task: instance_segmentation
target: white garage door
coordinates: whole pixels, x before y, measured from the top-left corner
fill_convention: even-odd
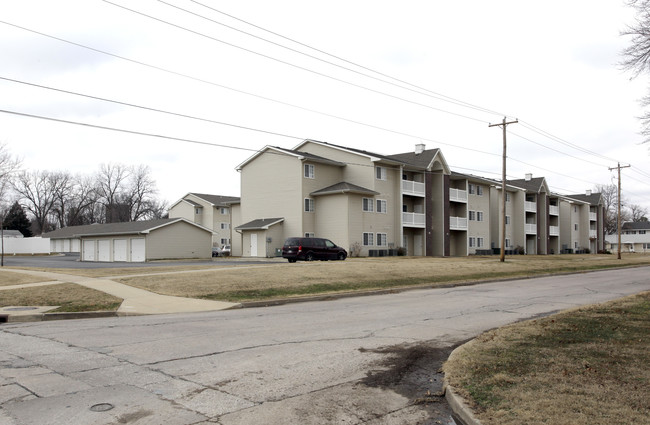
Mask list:
[[[146,257],[145,254],[145,238],[136,238],[131,240],[131,262],[144,262]]]
[[[82,255],[82,261],[95,261],[95,241],[93,240],[84,240],[82,246],[83,246]]]
[[[127,262],[127,240],[123,239],[118,239],[113,241],[113,261],[118,262]]]
[[[103,262],[110,262],[110,240],[99,240],[98,243],[98,256],[97,260]]]
[[[70,239],[67,239],[63,240],[63,252],[71,252],[70,247]]]
[[[55,252],[59,253],[64,252],[63,249],[63,240],[58,239],[56,240],[55,241]]]
[[[72,239],[71,242],[71,252],[80,252],[80,240],[78,239]]]

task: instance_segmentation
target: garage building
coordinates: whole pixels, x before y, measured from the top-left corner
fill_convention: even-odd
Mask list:
[[[80,252],[81,261],[116,262],[142,262],[152,260],[168,259],[211,258],[212,230],[182,218],[154,220],[66,227],[43,235],[49,238],[54,252]]]

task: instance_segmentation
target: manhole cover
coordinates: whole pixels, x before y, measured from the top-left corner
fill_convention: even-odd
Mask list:
[[[36,307],[9,307],[11,308],[6,308],[3,310],[8,311],[26,311],[39,309]]]
[[[107,403],[100,403],[94,405],[90,407],[90,410],[96,412],[101,412],[108,411],[114,408],[113,404]]]

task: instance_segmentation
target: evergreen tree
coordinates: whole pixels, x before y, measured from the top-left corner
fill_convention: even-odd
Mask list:
[[[32,233],[30,229],[31,223],[23,209],[18,202],[15,202],[10,209],[7,214],[3,222],[4,229],[9,230],[17,230],[21,232],[24,237],[31,237]]]

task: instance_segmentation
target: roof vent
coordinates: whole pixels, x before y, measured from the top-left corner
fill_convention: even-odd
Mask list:
[[[532,173],[526,173],[525,176],[525,181],[531,181],[532,179]]]
[[[423,153],[425,149],[425,144],[420,143],[415,145],[415,155],[419,155]]]
[[[586,190],[586,196],[591,196],[592,192],[591,190]]]

